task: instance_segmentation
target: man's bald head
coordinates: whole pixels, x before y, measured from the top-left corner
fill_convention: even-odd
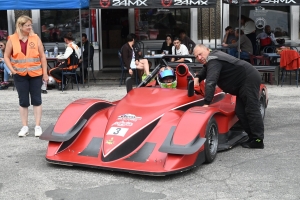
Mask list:
[[[194,55],[195,57],[200,63],[205,64],[207,60],[207,58],[210,52],[209,48],[202,44],[197,44],[194,49]]]

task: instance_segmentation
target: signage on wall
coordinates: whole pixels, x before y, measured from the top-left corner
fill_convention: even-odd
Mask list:
[[[261,2],[261,3],[270,4],[274,3],[275,4],[282,4],[280,3],[289,4],[297,4],[296,0],[264,0],[262,1]]]
[[[263,29],[264,28],[266,24],[266,20],[262,17],[259,17],[255,19],[255,24],[256,28],[261,29]]]
[[[290,31],[289,24],[289,20],[290,14],[287,12],[276,10],[267,10],[267,6],[265,10],[261,10],[258,12],[256,12],[260,10],[251,10],[250,9],[249,18],[254,19],[256,27],[261,30],[266,26],[264,25],[269,25],[274,33],[276,38],[277,37],[288,36]]]
[[[261,1],[259,0],[248,0],[249,3],[255,5]]]
[[[267,15],[268,13],[268,9],[267,11],[264,7],[260,6],[256,6],[255,8],[254,15],[256,17],[262,17]]]
[[[292,5],[298,5],[300,4],[300,0],[225,0],[222,2],[230,4],[236,4],[241,3],[243,5],[268,5],[273,6],[274,4],[277,5],[287,6]]]
[[[217,1],[218,0],[91,0],[90,2],[90,6],[91,8],[114,9],[135,8],[164,8],[162,7],[169,8],[187,8],[204,7],[208,7],[215,6]]]
[[[240,2],[237,0],[223,0],[224,3],[233,4],[238,4]]]

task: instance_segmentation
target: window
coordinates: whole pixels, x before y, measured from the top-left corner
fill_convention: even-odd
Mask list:
[[[0,40],[6,40],[8,35],[8,26],[7,15],[7,11],[5,10],[1,10],[0,13],[0,17],[1,15],[0,20]]]
[[[135,33],[140,40],[165,40],[167,34],[171,34],[174,36],[178,36],[180,30],[182,29],[186,31],[187,35],[189,35],[190,27],[190,9],[170,9],[162,8],[160,9],[135,9]]]
[[[80,42],[80,29],[79,14],[79,10],[41,10],[41,36],[42,42],[64,42],[63,37],[67,32],[71,32],[76,42]],[[82,33],[86,33],[89,37],[89,10],[81,10]],[[95,21],[95,10],[91,10],[91,18],[93,29],[92,33],[93,33],[91,41],[96,41],[96,31],[94,32],[96,24]]]
[[[256,34],[258,34],[264,30],[265,25],[270,25],[272,31],[277,38],[290,38],[291,34],[290,21],[290,7],[288,6],[264,6],[266,7],[258,6],[246,6],[242,7],[242,14],[253,19],[256,25]],[[238,23],[237,19],[238,15],[238,7],[236,6],[230,6],[230,21],[229,25],[233,27],[238,27]]]

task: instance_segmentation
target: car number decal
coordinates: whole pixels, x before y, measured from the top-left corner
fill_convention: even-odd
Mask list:
[[[112,127],[111,127],[107,133],[107,135],[121,136],[124,137],[128,130],[128,128]]]

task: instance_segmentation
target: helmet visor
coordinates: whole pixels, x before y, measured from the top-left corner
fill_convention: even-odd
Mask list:
[[[160,78],[164,78],[168,76],[174,76],[174,74],[173,70],[165,70],[159,73],[160,77]]]

